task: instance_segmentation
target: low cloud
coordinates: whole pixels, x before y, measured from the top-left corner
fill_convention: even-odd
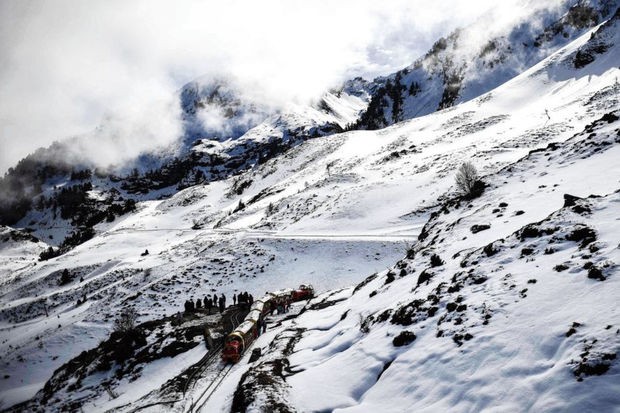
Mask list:
[[[368,0],[318,1],[284,0],[208,2],[193,0],[174,2],[154,0],[130,1],[45,1],[22,0],[0,2],[0,173],[36,148],[71,136],[93,134],[96,144],[82,147],[83,155],[102,165],[122,162],[150,149],[173,144],[181,132],[180,113],[174,99],[176,91],[185,83],[198,77],[229,76],[236,78],[248,91],[273,105],[308,101],[348,77],[359,75],[369,78],[399,69],[423,54],[437,37],[469,23],[492,8],[496,1],[484,0],[472,4],[454,0],[431,3],[418,0],[379,2]],[[208,125],[222,120],[217,117],[202,120]]]

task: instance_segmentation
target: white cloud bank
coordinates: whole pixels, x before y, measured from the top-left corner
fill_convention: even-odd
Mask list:
[[[128,156],[154,146],[172,142],[179,134],[178,110],[171,109],[173,93],[186,82],[203,75],[220,74],[231,75],[246,83],[259,85],[276,104],[292,100],[305,101],[346,78],[357,75],[369,77],[388,73],[407,65],[424,52],[438,37],[472,21],[497,3],[491,0],[472,1],[448,0],[433,2],[417,0],[397,0],[378,2],[374,0],[309,1],[291,0],[204,1],[114,0],[71,1],[7,0],[0,3],[0,173],[36,148],[67,137],[93,130],[104,117],[119,119],[103,152],[112,160],[116,155],[113,142],[119,142],[118,155]]]

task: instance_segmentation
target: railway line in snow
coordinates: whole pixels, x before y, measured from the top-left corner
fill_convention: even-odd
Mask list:
[[[191,403],[189,410],[186,411],[190,413],[199,412],[204,406],[219,387],[235,365],[231,364],[224,364],[213,379],[209,383],[199,395],[197,399]]]
[[[189,408],[183,408],[183,412],[197,412],[201,409],[215,391],[221,384],[232,368],[233,364],[226,364],[218,359],[223,346],[220,342],[204,356],[195,366],[183,387],[183,396],[186,401],[188,392],[191,391],[201,379],[208,378],[207,385],[200,391],[199,395],[195,400],[191,397]],[[236,310],[230,314],[226,324],[230,325],[230,331],[233,331],[243,320],[247,312],[242,310]]]
[[[194,365],[195,367],[189,376],[183,387],[183,395],[185,396],[190,387],[194,387],[201,374],[210,366],[215,358],[220,354],[223,346],[220,342],[215,347],[208,352],[199,362]],[[236,310],[231,315],[228,321],[230,325],[230,331],[234,330],[240,323],[243,319],[244,311]]]
[[[136,407],[129,411],[132,413],[151,408],[159,408],[162,406],[169,406],[171,408],[176,404],[181,402],[180,411],[187,412],[198,412],[206,403],[214,392],[221,384],[234,365],[225,363],[219,359],[223,348],[223,343],[217,343],[197,362],[189,368],[191,370],[182,387],[182,394],[180,398],[152,403]],[[234,309],[228,317],[223,321],[226,326],[226,331],[232,331],[243,321],[247,311],[239,309]],[[197,398],[193,398],[193,392],[197,384],[203,380],[205,387],[199,388],[199,393]]]

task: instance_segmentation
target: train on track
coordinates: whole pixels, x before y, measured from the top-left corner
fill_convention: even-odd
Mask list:
[[[258,336],[260,333],[260,329],[264,322],[264,318],[267,314],[271,314],[277,308],[288,307],[290,303],[307,299],[314,297],[314,288],[310,285],[302,285],[297,289],[283,289],[278,291],[267,293],[262,297],[254,301],[250,307],[250,311],[243,321],[226,337],[222,354],[222,359],[226,362],[237,363],[245,351]]]

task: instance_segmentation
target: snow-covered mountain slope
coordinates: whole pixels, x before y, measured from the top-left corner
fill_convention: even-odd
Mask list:
[[[529,150],[554,142],[566,140],[597,116],[614,109],[618,104],[615,66],[618,58],[610,51],[588,67],[575,71],[572,65],[579,48],[587,47],[590,34],[586,34],[579,40],[500,88],[475,100],[451,109],[402,123],[377,132],[353,132],[318,140],[294,149],[276,161],[268,163],[237,179],[235,186],[244,188],[241,197],[244,207],[233,214],[224,211],[219,225],[230,227],[252,226],[298,232],[367,232],[377,228],[408,229],[419,225],[414,216],[435,205],[453,185],[455,169],[465,160],[472,160],[483,174],[495,171],[527,154]],[[213,213],[225,205],[214,203]],[[595,78],[588,73],[599,73]]]
[[[357,120],[360,111],[364,109],[368,101],[367,83],[359,79],[348,81],[338,90],[326,92],[319,102],[312,106],[289,104],[283,107],[270,104],[269,96],[261,96],[260,89],[253,92],[253,88],[247,86],[244,88],[231,80],[221,79],[214,80],[210,77],[191,82],[183,87],[180,93],[185,129],[184,140],[190,144],[197,139],[210,139],[222,141],[239,138],[257,126],[262,125],[261,129],[269,127],[279,130],[281,134],[302,131],[308,135],[319,135],[335,128],[343,128],[348,124]],[[256,130],[251,136],[262,135]]]
[[[618,405],[618,315],[617,298],[619,157],[620,65],[618,17],[590,31],[519,76],[475,100],[378,131],[354,131],[309,140],[237,176],[184,189],[166,199],[138,202],[136,211],[95,226],[95,236],[61,256],[38,263],[39,244],[26,239],[11,239],[8,255],[21,248],[19,261],[3,255],[0,291],[1,364],[0,395],[8,405],[31,398],[59,367],[108,337],[113,320],[123,307],[136,307],[143,322],[181,311],[185,300],[211,293],[262,292],[309,282],[325,293],[292,319],[272,318],[269,332],[255,343],[267,355],[250,365],[244,357],[205,406],[205,411],[227,411],[232,404],[258,409],[276,400],[292,411],[356,410],[363,411],[452,411],[506,410],[609,411]],[[153,402],[147,396],[206,353],[201,345],[132,373],[137,377],[123,377],[120,364],[88,373],[88,381],[52,381],[60,384],[43,408],[52,411],[81,404],[85,410],[101,411],[135,401],[125,411]],[[455,170],[465,160],[472,160],[488,185],[481,197],[468,201],[457,197],[453,187]],[[40,392],[25,408],[36,408],[44,395]],[[72,361],[83,368],[84,357]]]
[[[158,109],[171,113],[171,120],[156,131],[121,119],[108,119],[90,135],[57,143],[24,159],[0,181],[0,224],[11,225],[32,230],[36,236],[49,242],[56,248],[49,256],[61,254],[91,236],[90,227],[105,220],[110,221],[132,209],[123,202],[160,199],[192,185],[224,179],[255,167],[308,139],[354,128],[373,129],[473,99],[512,78],[611,15],[618,6],[617,0],[566,1],[558,5],[539,5],[510,24],[493,24],[493,17],[486,16],[477,23],[437,42],[429,52],[409,67],[370,83],[358,78],[345,82],[341,88],[328,92],[312,105],[276,104],[255,85],[243,85],[233,78],[201,78],[187,84],[178,93],[179,104]],[[124,142],[122,136],[147,135],[136,148],[126,146],[122,156],[112,156],[113,148]],[[90,180],[95,192],[84,191],[72,176],[86,171],[95,178]],[[98,158],[116,159],[118,163],[107,170],[83,154],[95,152]],[[163,142],[147,151],[142,141]],[[85,198],[84,207],[76,209],[73,198]],[[578,64],[587,63],[589,54],[579,55]],[[62,190],[78,192],[78,196],[59,194]],[[59,220],[55,211],[65,209],[64,218]],[[66,221],[67,210],[77,217]]]
[[[182,130],[172,144],[162,145],[133,159],[126,159],[118,165],[111,165],[109,169],[98,167],[99,163],[83,154],[91,152],[95,141],[105,153],[111,142],[118,140],[117,119],[109,119],[90,135],[55,143],[23,159],[0,180],[0,223],[27,229],[56,248],[48,256],[60,255],[92,236],[92,226],[104,221],[111,222],[117,217],[132,211],[134,202],[168,197],[179,190],[196,184],[224,179],[249,169],[308,139],[337,132],[355,121],[369,99],[365,81],[357,79],[347,82],[338,90],[326,92],[318,102],[311,105],[289,104],[276,106],[267,104],[268,98],[245,93],[233,81],[200,79],[186,85],[179,93]]]
[[[22,262],[26,267],[30,265],[29,258],[40,254],[46,247],[35,237],[30,234],[7,227],[0,227],[0,260],[2,260],[0,267],[0,280],[5,280],[15,268],[19,268],[19,263]]]
[[[528,6],[529,14],[520,18],[514,17],[512,25],[498,24],[494,21],[510,20],[508,16],[484,16],[468,27],[457,30],[445,38],[439,39],[426,54],[408,67],[388,76],[375,79],[372,85],[372,98],[367,110],[360,119],[356,127],[368,129],[381,128],[403,120],[425,115],[478,97],[521,73],[613,15],[619,4],[616,0],[570,0],[559,3],[533,3]]]
[[[226,411],[231,405],[256,410],[282,402],[286,411],[589,411],[617,411],[620,370],[616,361],[620,346],[620,310],[617,304],[618,290],[620,174],[616,160],[620,154],[620,128],[617,83],[613,83],[591,97],[604,97],[595,105],[615,110],[597,119],[566,141],[552,143],[485,177],[488,186],[482,196],[473,200],[454,198],[446,201],[429,219],[415,248],[389,270],[375,274],[356,287],[326,294],[314,302],[323,302],[322,309],[304,313],[255,343],[268,354],[261,360],[241,366],[205,408]],[[505,88],[509,90],[549,71],[557,61],[563,70],[576,52],[572,48]],[[570,100],[568,106],[588,108],[594,100]],[[559,84],[549,81],[550,90],[559,91]],[[265,382],[264,375],[272,376],[275,383]],[[502,88],[494,92],[495,99],[506,89]],[[608,73],[617,76],[617,68]]]
[[[322,298],[333,305],[318,311],[307,311],[278,330],[278,337],[294,341],[286,351],[262,338],[256,345],[270,350],[263,361],[238,368],[247,371],[237,388],[253,383],[246,394],[234,394],[250,408],[259,410],[274,399],[274,389],[257,383],[257,375],[272,371],[275,359],[286,367],[275,396],[288,401],[289,411],[497,411],[615,411],[619,404],[619,368],[615,360],[620,349],[620,310],[617,304],[620,230],[617,212],[620,201],[619,171],[613,160],[619,156],[620,126],[617,115],[609,115],[568,141],[539,151],[487,178],[491,185],[480,198],[471,201],[458,199],[448,202],[428,221],[419,245],[389,270],[372,276],[357,286]],[[533,223],[532,216],[545,215],[552,206],[544,202],[566,192],[597,195],[584,199],[564,197],[566,206]],[[222,395],[207,408],[217,409],[216,403],[232,403]]]

